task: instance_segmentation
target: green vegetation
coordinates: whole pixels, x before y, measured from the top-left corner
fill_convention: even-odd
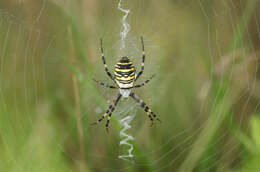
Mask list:
[[[219,1],[200,0],[196,1],[137,1],[122,0],[123,6],[132,10],[127,20],[132,27],[127,37],[127,48],[120,51],[120,37],[122,13],[117,9],[117,1],[80,0],[76,1],[45,0],[0,1],[0,171],[8,172],[69,171],[134,171],[176,171],[187,172],[196,171],[237,172],[253,172],[260,171],[260,127],[258,66],[260,25],[259,4],[256,0],[235,1],[231,0]],[[163,122],[150,127],[150,121],[143,110],[130,99],[120,102],[112,118],[109,134],[105,130],[105,121],[93,127],[89,125],[101,116],[100,109],[104,112],[108,108],[108,104],[116,95],[116,91],[96,85],[92,78],[113,84],[106,75],[100,56],[99,39],[103,38],[105,56],[110,70],[122,54],[130,57],[139,71],[141,60],[141,46],[139,36],[143,36],[147,55],[144,74],[139,82],[146,80],[156,72],[156,77],[144,87],[135,92],[142,97]],[[122,128],[117,120],[123,117],[120,110],[129,107],[138,110],[128,132],[136,139],[130,142],[134,147],[133,153],[135,157],[126,161],[117,157],[128,152],[127,147],[119,145],[121,139],[119,135]]]

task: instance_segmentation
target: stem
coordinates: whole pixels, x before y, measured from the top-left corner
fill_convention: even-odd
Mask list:
[[[79,88],[78,84],[78,80],[75,74],[72,73],[73,90],[74,94],[74,98],[76,111],[78,136],[79,141],[80,157],[80,172],[86,172],[86,166],[85,161],[86,163],[84,144],[84,136],[82,124],[81,118],[80,103]],[[76,65],[75,54],[72,38],[72,34],[71,27],[68,27],[68,33],[70,44],[70,55],[69,57],[72,64],[72,65]]]

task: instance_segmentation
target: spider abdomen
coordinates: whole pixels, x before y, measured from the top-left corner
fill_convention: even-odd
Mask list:
[[[125,89],[129,89],[133,87],[133,85],[135,77],[135,69],[132,62],[128,57],[122,57],[117,63],[115,67],[114,73],[115,77],[115,79],[119,87],[120,88]]]

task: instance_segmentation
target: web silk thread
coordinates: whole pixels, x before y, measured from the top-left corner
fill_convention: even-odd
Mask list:
[[[135,115],[136,114],[132,113],[119,121],[121,126],[123,126],[123,128],[120,132],[120,137],[124,139],[120,141],[120,145],[125,145],[129,146],[128,153],[127,155],[120,155],[117,157],[125,160],[129,160],[125,158],[132,158],[135,156],[132,154],[133,148],[134,150],[133,145],[128,141],[134,140],[134,137],[130,135],[127,134],[126,131],[127,130],[131,128],[130,122],[134,119]],[[131,29],[131,27],[129,23],[127,22],[127,18],[130,12],[130,10],[128,9],[123,9],[122,6],[122,0],[119,0],[118,4],[118,8],[121,12],[125,13],[124,14],[121,20],[122,28],[121,33],[120,31],[121,40],[120,49],[124,49],[126,46],[126,38],[128,33]]]
[[[128,24],[127,20],[126,20],[130,12],[130,10],[128,9],[123,9],[122,6],[122,0],[119,0],[118,7],[119,10],[124,13],[124,14],[121,20],[122,26],[122,31],[120,32],[121,40],[121,45],[120,49],[122,49],[126,47],[125,41],[126,39],[126,37],[128,33],[131,29],[130,25]]]

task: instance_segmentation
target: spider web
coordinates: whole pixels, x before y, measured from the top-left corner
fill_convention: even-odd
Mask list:
[[[154,72],[158,75],[145,87],[136,92],[161,119],[163,123],[150,128],[148,119],[142,109],[132,100],[120,101],[112,117],[118,121],[124,123],[124,126],[114,126],[117,122],[112,123],[112,129],[109,134],[93,133],[94,129],[86,126],[84,130],[87,140],[85,146],[88,150],[86,154],[88,168],[94,171],[99,170],[124,171],[135,169],[142,171],[226,171],[239,169],[246,151],[237,140],[234,128],[248,132],[248,114],[254,114],[259,112],[258,76],[258,44],[260,36],[258,1],[228,1],[224,0],[208,2],[203,0],[193,1],[153,1],[149,2],[138,1],[120,0],[123,9],[131,9],[125,21],[132,27],[127,34],[121,34],[124,24],[120,23],[123,16],[118,9],[117,5],[112,11],[118,14],[118,25],[104,27],[103,31],[94,32],[97,39],[102,35],[107,63],[112,71],[112,66],[122,55],[130,56],[139,71],[141,62],[141,45],[139,36],[143,36],[147,55],[143,80],[148,79]],[[0,171],[19,171],[23,170],[32,171],[35,163],[35,169],[40,170],[43,166],[47,168],[44,159],[60,165],[56,170],[68,169],[63,160],[75,162],[76,167],[79,163],[76,154],[78,149],[76,145],[75,126],[68,126],[69,121],[76,124],[70,104],[71,96],[67,96],[66,91],[71,90],[70,81],[65,76],[71,76],[66,63],[62,57],[67,53],[66,48],[60,47],[56,41],[68,41],[60,31],[64,33],[66,29],[55,30],[49,29],[43,30],[41,26],[46,15],[51,15],[49,2],[45,0],[38,2],[35,14],[28,17],[17,14],[20,7],[30,7],[25,0],[17,0],[16,8],[7,8],[11,4],[0,6],[0,61],[0,141],[1,147],[0,166]],[[89,124],[89,116],[99,117],[109,102],[101,103],[97,106],[86,98],[93,95],[86,92],[86,96],[82,93],[82,110],[88,112],[81,115],[85,125]],[[93,63],[93,76],[105,82],[109,82],[104,73],[101,61]],[[103,96],[101,100],[111,100],[116,93],[105,88],[98,87],[99,93]],[[56,0],[56,4],[66,6],[65,11],[68,15],[73,15],[67,10],[70,2]],[[62,106],[63,111],[52,110],[58,106]],[[91,114],[89,109],[96,109],[96,115]],[[100,48],[94,48],[97,53],[91,55],[98,55]],[[50,90],[53,85],[58,85],[55,90]],[[167,111],[168,106],[172,106],[172,112]],[[104,16],[110,13],[110,9],[103,13]],[[123,140],[127,141],[124,146],[120,146]],[[44,148],[46,144],[46,149],[39,151],[39,147]],[[47,148],[52,148],[53,152],[48,152]],[[34,164],[28,169],[28,163]],[[187,90],[186,84],[190,86]],[[125,155],[131,158],[124,158]],[[63,70],[65,65],[67,70]]]
[[[141,56],[142,54],[140,37],[135,37],[131,35],[128,35],[131,30],[131,27],[127,20],[129,15],[131,15],[131,10],[126,8],[124,5],[125,1],[119,0],[117,6],[119,12],[122,17],[120,21],[121,25],[120,36],[120,40],[111,47],[116,53],[116,60],[112,58],[114,61],[118,61],[121,57],[126,56],[130,57],[131,60],[133,60],[134,64],[141,64]],[[135,137],[127,133],[132,128],[131,123],[134,118],[135,118],[137,110],[140,106],[133,100],[128,100],[126,101],[121,99],[122,104],[118,106],[113,114],[113,116],[117,118],[118,122],[121,127],[121,132],[120,130],[119,136],[122,140],[121,139],[118,145],[123,146],[122,155],[119,155],[118,157],[129,162],[133,162],[134,155],[133,153],[134,149],[133,142]],[[106,99],[112,99],[108,97],[113,97],[113,95],[106,96],[107,89],[101,89],[101,94],[103,94]],[[148,44],[146,38],[144,41],[145,47],[150,48],[157,48],[152,46]],[[146,66],[150,65],[156,72],[156,65],[151,65],[150,61],[146,62]],[[98,112],[102,114],[103,110],[98,107]],[[140,65],[136,66],[137,73],[140,69]],[[142,76],[148,78],[147,74],[145,74]],[[111,60],[110,55],[109,58],[106,58],[108,64],[108,59]],[[104,49],[110,49],[105,46]],[[100,69],[99,65],[96,70]],[[111,66],[111,72],[113,69]],[[144,69],[147,71],[147,67]],[[146,72],[150,75],[150,72]],[[126,151],[123,149],[126,148]],[[106,52],[105,55],[106,57]]]
[[[259,40],[259,15],[254,11],[258,2],[256,1],[249,2],[219,1],[219,5],[213,4],[218,7],[210,9],[209,4],[202,0],[194,2],[183,1],[185,2],[175,1],[176,5],[173,9],[168,9],[160,8],[160,4],[156,4],[158,8],[156,13],[158,17],[155,16],[149,23],[152,28],[142,35],[147,38],[159,39],[155,35],[159,36],[161,29],[160,25],[165,26],[164,22],[174,23],[178,21],[178,16],[184,15],[191,9],[197,6],[197,11],[193,13],[200,17],[199,23],[184,23],[182,27],[185,28],[190,26],[194,32],[191,39],[196,39],[201,34],[206,34],[207,40],[200,45],[196,42],[192,45],[188,44],[197,54],[192,57],[199,61],[206,56],[210,57],[208,63],[209,75],[201,79],[194,75],[194,80],[197,80],[197,95],[194,95],[200,105],[199,110],[194,113],[189,114],[194,116],[187,128],[181,129],[173,126],[177,123],[167,121],[167,116],[175,114],[159,114],[159,116],[165,115],[163,118],[164,123],[160,127],[164,131],[169,130],[174,131],[172,135],[167,135],[166,138],[160,146],[146,152],[145,155],[135,155],[128,167],[113,169],[123,171],[130,169],[134,166],[140,167],[155,167],[153,171],[170,171],[177,168],[181,171],[193,171],[188,167],[191,162],[195,170],[203,167],[203,171],[211,171],[217,168],[220,170],[225,170],[229,168],[238,169],[240,164],[239,162],[245,151],[244,149],[240,150],[240,143],[236,142],[234,138],[226,140],[233,132],[233,122],[237,128],[247,132],[249,127],[244,125],[243,121],[248,119],[247,113],[256,114],[259,109],[259,100],[256,101],[256,94],[252,91],[256,89],[258,65],[257,51],[252,40]],[[191,70],[188,65],[198,65],[195,60],[187,61],[190,57],[178,57],[178,53],[173,61],[173,70],[166,74],[160,74],[166,77],[176,78],[180,82],[184,81],[178,76],[182,76],[183,70]],[[143,10],[146,5],[140,2],[138,5],[131,8],[136,10],[131,10],[132,19],[131,28],[135,29],[140,26]],[[222,28],[221,23],[225,17],[225,22],[229,22],[230,29],[229,33],[240,37],[245,31],[245,37],[241,44],[239,41],[230,39],[222,40],[220,36],[226,28]],[[167,53],[161,51],[159,45],[151,45],[146,48],[146,52],[155,52],[154,55],[149,54],[147,58],[154,60],[154,56],[158,55],[160,57]],[[212,131],[205,131],[212,125],[224,125],[223,122],[227,117],[232,125],[226,127],[224,131],[217,132],[217,129],[213,127]],[[176,16],[159,15],[159,13],[166,10],[176,10]],[[176,26],[173,33],[168,32],[173,35],[170,39],[181,39],[176,34],[181,27]],[[156,60],[150,64],[145,65],[155,69],[161,68],[156,64]],[[148,163],[142,163],[142,157],[152,157]],[[187,158],[181,166],[181,162],[190,154],[196,161]],[[194,141],[199,137],[204,138],[205,144],[200,142],[201,140]],[[221,166],[225,158],[229,158],[229,162]],[[238,112],[233,109],[240,105],[242,109]],[[130,32],[128,40],[132,43],[133,37]],[[215,137],[218,132],[215,142],[211,143],[210,138]],[[248,24],[255,25],[255,30],[250,29]],[[162,83],[157,89],[163,90],[165,87]],[[213,149],[221,144],[222,149],[218,150]],[[197,52],[201,47],[205,52]],[[214,150],[210,154],[206,154],[208,150]],[[146,73],[151,74],[149,67]],[[177,96],[179,99],[183,101],[183,97]],[[129,5],[131,2],[122,1]],[[212,95],[211,90],[217,91]],[[197,158],[205,154],[204,158]],[[135,48],[130,50],[133,54]],[[185,12],[179,12],[183,8]],[[147,40],[144,46],[147,47]],[[251,20],[247,19],[250,15]],[[234,114],[240,118],[234,117]],[[141,138],[135,138],[136,141]],[[222,159],[218,158],[222,155]],[[190,56],[193,54],[187,53]],[[164,2],[166,4],[170,2]],[[238,123],[232,121],[238,121]]]
[[[54,62],[51,58],[50,52],[54,45],[56,34],[51,34],[47,31],[39,27],[41,19],[46,7],[46,0],[38,1],[34,9],[30,9],[34,15],[21,13],[21,9],[25,7],[29,8],[28,1],[19,0],[10,2],[0,2],[0,9],[0,60],[0,111],[1,125],[0,129],[1,145],[0,171],[19,171],[36,170],[36,166],[46,165],[46,170],[49,166],[45,163],[40,163],[42,157],[37,149],[44,144],[50,145],[47,141],[45,142],[41,139],[54,139],[51,135],[48,136],[40,135],[44,133],[42,129],[48,126],[46,122],[49,115],[49,108],[44,100],[47,96],[49,86],[47,72],[49,64]],[[28,168],[29,161],[34,164]],[[46,151],[42,149],[43,153]]]

